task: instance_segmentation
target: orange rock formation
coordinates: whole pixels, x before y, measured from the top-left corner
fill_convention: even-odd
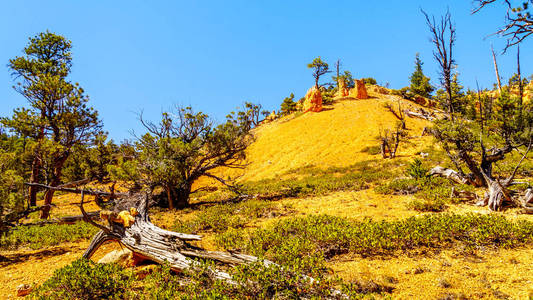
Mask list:
[[[310,111],[315,112],[320,112],[322,109],[322,96],[320,90],[314,86],[307,91],[303,105],[303,111],[306,112]]]

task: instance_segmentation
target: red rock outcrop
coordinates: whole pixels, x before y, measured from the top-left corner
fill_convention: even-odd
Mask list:
[[[350,96],[354,98],[361,99],[369,99],[365,84],[363,79],[360,80],[355,80],[356,86],[352,89],[350,91]]]
[[[310,111],[315,112],[320,112],[322,109],[322,96],[320,90],[314,86],[307,91],[303,105],[303,111],[306,112]]]

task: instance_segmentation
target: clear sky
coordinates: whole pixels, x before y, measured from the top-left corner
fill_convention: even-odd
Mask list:
[[[490,7],[471,16],[472,2],[468,0],[368,1],[251,1],[98,1],[49,1],[3,0],[0,5],[0,116],[10,115],[13,108],[25,105],[25,100],[12,89],[13,80],[6,65],[9,59],[21,54],[30,36],[46,30],[65,36],[73,42],[73,69],[71,80],[79,82],[91,98],[91,104],[100,112],[105,128],[116,141],[132,137],[128,131],[143,132],[135,114],[142,109],[148,119],[157,120],[160,112],[175,104],[190,105],[222,121],[227,113],[246,101],[259,102],[268,110],[278,109],[282,99],[292,92],[300,99],[313,84],[312,72],[305,66],[315,57],[320,56],[331,65],[338,59],[357,78],[374,77],[382,84],[389,83],[392,88],[407,86],[416,52],[420,52],[426,74],[432,78],[433,85],[438,83],[428,30],[420,8],[438,17],[449,8],[457,28],[456,59],[461,80],[465,86],[475,87],[476,78],[482,87],[490,87],[495,81],[490,50],[491,42],[497,50],[502,50],[505,42],[502,38],[495,36],[483,39],[504,23],[504,11],[501,6]],[[502,77],[506,80],[515,72],[515,48],[498,58]],[[532,49],[533,42],[531,37],[521,45],[523,75],[533,73]]]

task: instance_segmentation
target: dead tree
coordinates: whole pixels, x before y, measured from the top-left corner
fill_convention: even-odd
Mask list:
[[[473,14],[479,12],[482,8],[495,2],[500,2],[505,3],[507,7],[506,16],[507,24],[494,33],[507,38],[507,44],[504,50],[504,52],[510,47],[520,44],[524,39],[533,34],[533,17],[524,6],[520,7],[513,7],[510,0],[474,0],[479,3],[478,7],[473,10]],[[527,0],[523,2],[527,5]]]
[[[514,178],[521,164],[531,149],[533,141],[530,141],[527,149],[509,177],[502,180],[498,178],[493,178],[489,176],[481,169],[483,175],[488,184],[488,188],[487,195],[485,199],[490,209],[496,211],[500,210],[504,203],[505,202],[523,208],[524,212],[529,213],[533,213],[533,207],[529,208],[527,204],[527,197],[526,195],[524,201],[520,201],[515,197],[513,197],[513,192],[507,188],[513,184]]]
[[[402,111],[401,100],[398,99],[398,111],[395,111],[395,110],[390,103],[387,103],[383,106],[387,109],[400,121],[402,130],[406,130],[408,128],[406,127],[405,114],[403,110]]]
[[[453,58],[453,48],[456,38],[456,34],[455,27],[451,20],[451,15],[449,11],[442,17],[438,25],[434,17],[430,18],[422,9],[422,12],[426,18],[426,22],[430,30],[432,43],[436,46],[436,50],[432,53],[440,68],[439,72],[441,77],[440,80],[442,85],[446,91],[448,100],[448,112],[452,121],[454,118],[453,114],[454,112],[452,82],[452,73],[455,62]]]
[[[403,131],[401,123],[396,126],[395,132],[388,129],[381,133],[379,138],[381,142],[381,154],[384,159],[389,158],[395,158],[398,147],[400,143],[401,139],[404,135],[404,131]]]
[[[493,58],[493,62],[495,70],[495,73],[497,80],[499,94],[501,95],[502,91],[501,81],[499,73],[498,67],[494,50],[491,44],[491,49]]]

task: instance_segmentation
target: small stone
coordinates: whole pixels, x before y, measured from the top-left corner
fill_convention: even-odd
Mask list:
[[[101,264],[114,263],[125,266],[129,265],[131,260],[132,260],[132,253],[133,252],[128,249],[124,249],[120,250],[115,250],[108,253],[97,262]]]
[[[27,295],[30,294],[33,289],[33,288],[31,285],[27,284],[22,284],[17,287],[17,295],[18,297],[22,297]]]

